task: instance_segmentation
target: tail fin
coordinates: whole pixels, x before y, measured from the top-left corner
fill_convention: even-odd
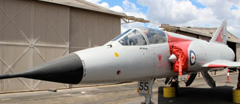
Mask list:
[[[227,21],[224,19],[221,24],[215,32],[213,36],[210,41],[211,42],[221,43],[226,44],[227,40]]]

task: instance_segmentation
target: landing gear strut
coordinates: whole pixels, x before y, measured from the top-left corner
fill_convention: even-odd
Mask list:
[[[144,96],[145,98],[145,102],[140,103],[143,104],[155,104],[151,101],[152,95],[152,87],[154,83],[155,79],[148,79],[150,80],[143,81],[139,81],[138,84],[138,88],[137,92],[138,92],[140,96]]]
[[[175,94],[177,97],[180,93],[179,92],[179,85],[178,76],[175,76],[174,78],[173,76],[170,82],[169,81],[170,87],[174,87],[175,89]]]

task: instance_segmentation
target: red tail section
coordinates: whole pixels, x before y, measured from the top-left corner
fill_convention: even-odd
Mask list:
[[[224,19],[221,24],[218,28],[213,36],[210,41],[210,42],[214,42],[226,44],[227,40],[227,27],[226,29],[227,25],[227,21]]]

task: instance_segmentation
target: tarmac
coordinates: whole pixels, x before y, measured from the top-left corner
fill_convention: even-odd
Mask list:
[[[108,85],[104,85],[91,87],[77,88],[61,90],[57,90],[57,92],[46,91],[30,92],[24,93],[20,93],[0,94],[0,104],[139,104],[144,101],[144,97],[138,95],[137,90],[137,82],[131,82],[129,83],[125,83]],[[192,85],[189,87],[185,86],[184,82],[180,82],[180,95],[174,98],[164,98],[163,95],[162,88],[168,86],[164,84],[165,79],[157,79],[153,87],[153,96],[152,101],[156,104],[234,104],[232,101],[232,90],[236,87],[237,83],[238,73],[231,73],[230,76],[230,83],[226,83],[227,75],[222,75],[214,76],[213,78],[216,82],[217,88],[210,88],[206,83],[203,78],[196,78]]]

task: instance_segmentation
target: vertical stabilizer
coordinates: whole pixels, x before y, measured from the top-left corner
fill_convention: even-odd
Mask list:
[[[221,43],[226,44],[227,40],[227,21],[224,19],[221,24],[215,32],[213,36],[210,41],[211,42]]]

